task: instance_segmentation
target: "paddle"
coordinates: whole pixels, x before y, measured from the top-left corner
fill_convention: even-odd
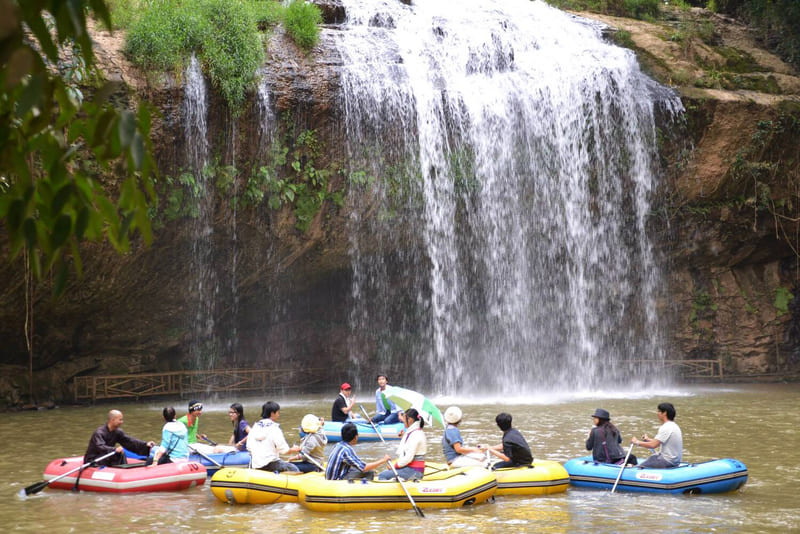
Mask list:
[[[413,498],[404,483],[400,478],[393,464],[389,460],[386,462],[394,474],[395,478],[402,488],[413,508],[417,515],[418,516],[424,518],[424,514],[420,508],[416,504]],[[363,406],[364,405],[359,405],[362,411],[368,419],[375,432],[376,432],[383,443],[385,444],[386,442],[371,419],[367,415],[367,413]]]
[[[202,453],[194,448],[190,445],[188,446],[189,450],[207,460],[213,464],[220,468],[223,468],[224,466],[218,462],[203,453]]]
[[[38,493],[50,484],[80,470],[84,469],[92,464],[110,457],[118,453],[115,449],[114,451],[95,459],[71,470],[52,479],[43,481],[32,485],[25,488],[19,492],[19,496],[24,498],[25,497],[32,494]]]
[[[206,435],[201,436],[199,438],[208,443],[212,446],[215,446],[215,448],[218,444],[205,436]]]
[[[325,469],[322,464],[321,464],[316,460],[312,457],[308,455],[308,454],[301,451],[301,455],[306,458],[309,462],[313,464],[317,467],[322,471],[323,471],[324,473]]]
[[[367,419],[367,420],[374,430],[382,442],[385,444],[386,442],[382,435],[383,434],[379,431],[374,423],[369,417],[367,412],[364,408],[362,404],[359,405],[359,406],[361,410],[364,414]]]
[[[611,491],[611,493],[614,493],[620,479],[623,471],[626,465],[632,451],[634,444],[632,443],[629,448],[626,455],[616,479]]]

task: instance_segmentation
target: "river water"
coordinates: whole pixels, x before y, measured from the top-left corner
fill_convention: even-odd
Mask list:
[[[589,395],[518,399],[512,404],[497,398],[437,398],[441,410],[456,400],[465,412],[461,430],[467,445],[501,440],[493,419],[498,411],[508,411],[530,443],[534,457],[562,461],[584,454],[583,445],[595,407],[607,408],[627,441],[632,434],[654,434],[657,428],[656,405],[666,400],[674,403],[684,436],[684,460],[700,461],[714,457],[734,457],[747,464],[751,478],[742,490],[724,495],[684,496],[616,493],[571,489],[555,496],[498,498],[496,502],[462,509],[427,511],[425,519],[418,519],[411,510],[330,514],[309,512],[296,503],[271,506],[230,506],[217,501],[206,486],[172,494],[107,495],[46,489],[25,499],[18,497],[19,490],[42,479],[43,468],[53,458],[83,454],[92,430],[104,422],[109,405],[5,414],[0,422],[0,439],[7,444],[7,453],[0,458],[1,487],[0,519],[5,531],[24,532],[265,532],[386,532],[398,529],[423,532],[613,532],[625,530],[675,532],[786,532],[800,529],[800,450],[800,387],[793,385],[732,385],[684,386],[643,395],[600,393]],[[176,399],[166,402],[149,401],[119,405],[125,416],[124,430],[137,438],[158,440],[161,424],[160,410],[168,402],[182,407],[185,401]],[[328,417],[333,396],[316,396],[297,398],[270,397],[281,404],[281,421],[288,443],[299,443],[296,429],[303,414],[311,412]],[[242,401],[249,420],[254,421],[265,398],[210,399],[201,420],[201,430],[217,441],[226,441],[230,431],[227,413],[228,401]],[[430,461],[441,461],[441,429],[427,429]],[[363,459],[375,459],[387,448],[379,443],[356,446]],[[369,408],[372,392],[361,392],[360,399]],[[645,449],[635,451],[643,458]]]

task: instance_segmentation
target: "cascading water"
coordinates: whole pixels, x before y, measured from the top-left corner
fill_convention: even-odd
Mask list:
[[[473,389],[496,391],[568,388],[586,391],[611,384],[615,388],[650,375],[664,356],[655,304],[661,279],[645,227],[656,180],[654,107],[660,105],[679,113],[680,100],[641,74],[632,52],[604,43],[598,28],[534,0],[444,0],[407,5],[395,0],[344,0],[349,20],[335,38],[343,59],[342,94],[353,188],[362,188],[353,198],[350,237],[353,270],[350,354],[355,363],[372,362],[400,373],[399,379],[445,392]],[[632,363],[641,360],[657,361],[653,366]]]
[[[197,204],[197,212],[194,221],[192,251],[194,278],[197,302],[192,331],[191,354],[198,368],[213,368],[218,351],[216,346],[214,333],[216,296],[218,289],[217,277],[213,267],[213,228],[212,223],[213,207],[211,195],[207,194],[207,188],[205,171],[208,159],[207,122],[207,89],[200,65],[194,54],[186,71],[183,106],[184,124],[184,138],[186,149],[186,164],[192,176],[193,182],[194,199]]]

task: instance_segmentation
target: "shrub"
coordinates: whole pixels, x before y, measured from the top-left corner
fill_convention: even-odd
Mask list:
[[[134,23],[138,16],[140,11],[140,0],[105,0],[110,11],[113,29],[127,29]]]
[[[647,18],[653,19],[659,15],[659,4],[658,0],[624,0],[623,5],[624,14],[640,19]]]
[[[284,15],[284,8],[280,2],[273,0],[256,0],[249,3],[253,15],[260,28],[264,29],[269,26],[274,26],[280,23]]]
[[[132,26],[126,37],[125,52],[135,63],[148,70],[161,70],[178,69],[193,49],[199,46],[204,32],[205,22],[194,9],[186,9],[180,2],[158,2],[149,9],[144,11]]]
[[[322,17],[321,12],[317,6],[313,4],[307,3],[303,0],[293,0],[285,10],[283,18],[284,27],[291,36],[297,45],[305,50],[309,50],[315,46],[319,40],[319,29],[318,25],[322,22]]]
[[[246,90],[254,79],[255,73],[264,60],[264,52],[253,11],[241,0],[203,0],[201,9],[203,18],[207,21],[206,31],[203,35],[201,57],[206,65],[212,81],[237,115],[241,109]]]

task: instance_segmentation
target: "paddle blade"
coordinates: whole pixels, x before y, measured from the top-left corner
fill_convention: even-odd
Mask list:
[[[417,514],[418,517],[424,518],[425,516],[423,512],[419,507],[415,506],[415,510]]]
[[[34,494],[39,492],[48,486],[48,481],[44,481],[37,483],[27,487],[20,491],[20,496],[26,496]]]

